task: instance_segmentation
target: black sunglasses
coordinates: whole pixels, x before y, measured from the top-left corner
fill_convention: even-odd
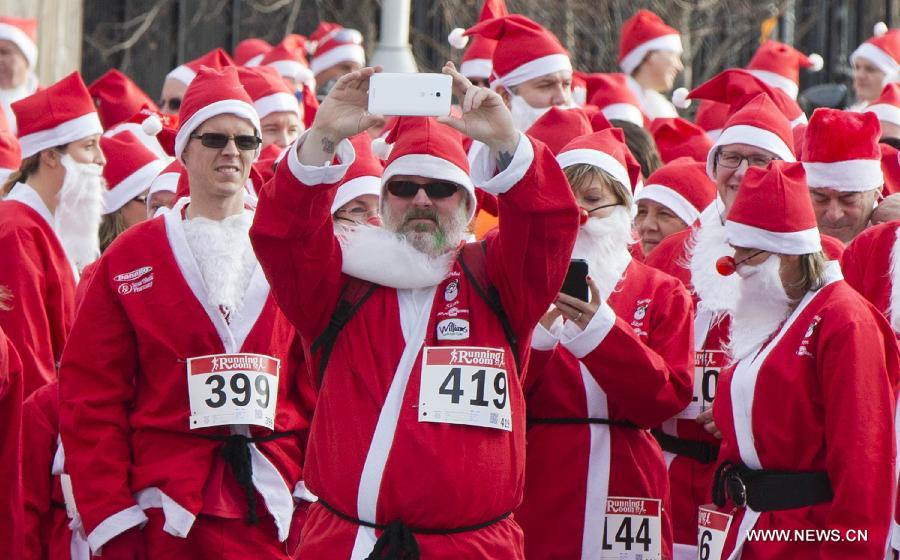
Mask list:
[[[412,198],[418,193],[419,189],[424,189],[428,197],[432,199],[441,199],[451,197],[459,188],[457,184],[442,182],[435,182],[422,185],[411,181],[396,181],[388,184],[386,188],[393,195],[402,198]]]
[[[204,147],[215,149],[222,149],[233,139],[237,148],[243,151],[256,150],[262,142],[260,137],[253,135],[238,135],[232,136],[220,133],[205,133],[203,134],[191,134],[190,139],[199,139]]]

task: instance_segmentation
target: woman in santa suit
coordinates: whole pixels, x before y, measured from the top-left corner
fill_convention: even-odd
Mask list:
[[[693,318],[690,295],[679,281],[630,257],[632,200],[625,160],[625,145],[618,129],[609,129],[574,139],[557,155],[582,209],[583,222],[572,256],[588,261],[591,303],[561,293],[534,333],[530,368],[524,384],[529,421],[524,502],[515,515],[525,533],[526,555],[530,560],[600,558],[612,553],[617,558],[672,558],[672,540],[667,469],[661,450],[648,430],[682,410],[691,399],[693,364]]]
[[[767,559],[771,558],[814,559],[883,558],[892,515],[894,475],[894,399],[898,378],[898,353],[894,334],[885,319],[843,280],[837,263],[826,264],[802,166],[774,161],[765,169],[748,169],[725,224],[727,242],[735,249],[734,260],[720,259],[722,273],[735,269],[742,279],[731,324],[730,354],[734,363],[721,374],[709,430],[723,438],[712,492],[717,511],[700,513],[699,547],[711,558]],[[830,530],[829,536],[812,539],[748,540],[748,530]]]

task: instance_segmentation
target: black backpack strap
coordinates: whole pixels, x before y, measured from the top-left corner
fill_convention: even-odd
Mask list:
[[[313,355],[321,349],[318,372],[318,380],[321,385],[330,356],[340,332],[374,292],[377,287],[374,283],[356,278],[351,276],[343,288],[339,301],[326,328],[314,341],[311,348]]]
[[[507,314],[506,314],[498,291],[489,281],[487,273],[487,243],[483,239],[478,245],[482,249],[478,252],[476,244],[466,244],[459,253],[457,259],[464,273],[476,292],[498,318],[508,343],[512,351],[517,371],[521,375],[521,369],[519,361],[519,350],[518,341]]]

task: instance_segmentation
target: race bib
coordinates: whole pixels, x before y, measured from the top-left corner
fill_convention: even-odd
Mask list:
[[[707,350],[702,350],[695,353],[695,360],[694,383],[692,401],[676,418],[693,420],[701,413],[711,408],[714,400],[719,373],[726,366],[726,356],[723,351]]]
[[[467,425],[512,431],[505,350],[497,348],[471,347],[424,347],[423,354],[419,401],[419,421]]]
[[[718,512],[712,504],[705,506],[700,506],[698,516],[698,560],[721,560],[727,535],[733,519],[731,515]]]
[[[63,496],[67,517],[70,519],[74,519],[77,514],[77,510],[70,475],[63,473],[60,477],[61,488]]]
[[[661,500],[644,498],[608,497],[603,529],[603,536],[600,560],[661,560]]]
[[[254,354],[219,354],[188,359],[187,371],[190,409],[190,429],[237,424],[250,424],[274,429],[277,400],[280,360],[269,356]]]

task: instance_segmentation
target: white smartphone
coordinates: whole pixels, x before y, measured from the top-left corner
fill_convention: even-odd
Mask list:
[[[368,112],[377,114],[391,116],[445,116],[450,115],[452,79],[451,75],[432,73],[378,73],[371,76],[369,84],[368,101]]]

